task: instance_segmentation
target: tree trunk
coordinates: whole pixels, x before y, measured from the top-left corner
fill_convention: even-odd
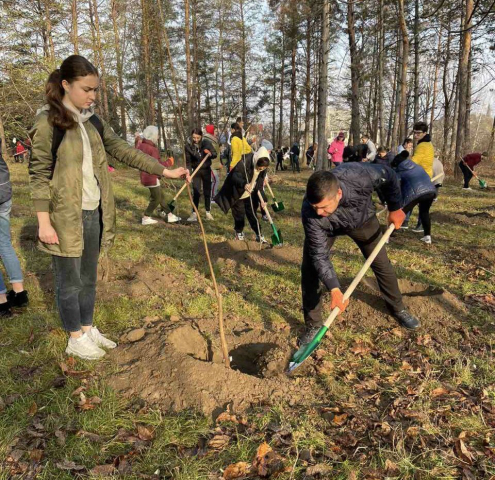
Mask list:
[[[276,80],[277,68],[276,54],[274,50],[273,57],[273,71],[272,84],[273,82],[272,89],[272,142],[276,147],[281,145],[276,143],[276,88],[277,84]]]
[[[437,53],[435,67],[434,79],[433,84],[432,107],[430,118],[430,127],[429,125],[430,135],[433,131],[433,124],[435,117],[436,102],[438,93],[438,79],[440,66],[440,62],[442,50],[441,48],[442,32],[442,24],[439,31]]]
[[[493,158],[494,151],[495,133],[495,115],[494,117],[491,132],[489,144],[488,149],[488,159],[491,161]],[[2,132],[0,130],[0,136]]]
[[[200,60],[199,57],[198,38],[197,23],[197,16],[198,4],[196,0],[193,0],[192,7],[192,42],[193,46],[192,67],[192,74],[193,86],[192,84],[193,92],[192,90],[194,109],[194,126],[199,128],[201,124],[201,97],[199,65]]]
[[[404,3],[405,0],[398,0],[399,8],[399,22],[402,38],[402,66],[400,76],[400,98],[398,106],[398,136],[395,140],[396,144],[399,145],[402,139],[406,138],[407,132],[406,117],[407,95],[407,74],[409,50],[409,40],[405,18]]]
[[[471,103],[472,81],[472,50],[470,49],[468,64],[467,73],[466,105],[465,124],[465,149],[466,153],[470,152],[472,147],[471,136]]]
[[[149,10],[148,0],[141,0],[142,18],[142,35],[141,39],[142,45],[142,52],[143,56],[147,106],[145,113],[145,118],[144,120],[146,125],[154,125],[156,117],[154,93],[151,66],[150,30],[150,21],[151,17]]]
[[[318,143],[318,126],[317,122],[318,118],[317,111],[318,113],[318,108],[319,76],[319,69],[314,67],[313,86],[313,143]],[[319,34],[315,40],[315,44],[313,50],[316,55],[316,60],[315,65],[319,65],[321,57],[321,38]]]
[[[46,35],[46,44],[45,48],[46,54],[49,60],[53,62],[55,59],[55,53],[52,33],[51,12],[50,14],[51,0],[44,0],[44,10],[45,16],[44,20]]]
[[[414,61],[414,104],[413,123],[419,122],[419,0],[415,0],[415,6],[414,29],[414,46],[415,50]]]
[[[330,44],[330,2],[325,0],[323,3],[322,14],[321,55],[319,67],[318,102],[318,141],[317,170],[327,170],[328,166],[326,129],[327,121],[327,107],[328,85],[328,67]]]
[[[296,110],[296,48],[297,46],[296,39],[292,39],[293,43],[291,53],[291,86],[290,109],[290,123],[289,127],[290,135],[290,145],[292,145],[295,140],[296,135],[297,127],[295,120]]]
[[[351,63],[350,67],[351,71],[351,122],[349,143],[353,145],[358,145],[360,141],[361,129],[360,125],[359,92],[360,59],[358,57],[355,33],[354,0],[348,0],[347,5],[348,34],[350,50],[350,55]]]
[[[284,93],[285,71],[285,34],[283,30],[282,35],[282,51],[281,74],[280,86],[279,109],[279,122],[278,143],[279,145],[283,145],[283,109]]]
[[[467,145],[465,132],[467,113],[468,90],[469,84],[469,61],[471,49],[471,18],[473,10],[473,0],[466,0],[464,19],[462,23],[462,28],[464,32],[461,37],[461,52],[459,58],[459,79],[458,81],[459,95],[457,129],[455,154],[454,161],[455,166],[463,156],[467,153],[466,146]],[[459,169],[455,168],[456,173],[459,177]]]
[[[194,116],[193,103],[192,86],[191,63],[190,33],[190,5],[189,0],[184,0],[185,43],[186,69],[186,85],[187,105],[188,127],[188,133],[193,128],[194,124]]]
[[[398,145],[402,144],[402,139],[397,142],[398,133],[397,106],[399,102],[400,96],[399,82],[401,59],[401,43],[399,43],[399,38],[400,34],[397,30],[396,36],[397,42],[396,59],[394,73],[393,88],[391,102],[391,112],[389,117],[389,121],[387,139],[387,144],[392,144],[392,150],[396,153]]]
[[[306,151],[309,147],[310,128],[311,102],[311,19],[312,18],[308,17],[306,23],[306,67],[305,90],[305,116],[304,139],[304,150]]]
[[[114,34],[114,38],[116,58],[117,73],[119,93],[119,98],[118,100],[120,108],[120,120],[122,136],[125,140],[127,137],[126,113],[125,106],[125,98],[123,82],[123,67],[122,65],[123,61],[120,43],[120,37],[117,20],[119,14],[117,4],[118,0],[111,0],[111,15]]]
[[[241,66],[241,75],[242,115],[242,119],[246,125],[247,119],[247,88],[246,63],[247,51],[246,34],[246,30],[244,16],[244,0],[240,0],[239,4],[240,6],[241,33]]]
[[[78,55],[79,53],[78,30],[78,20],[77,22],[78,15],[77,4],[77,0],[72,0],[72,31],[71,33],[72,41],[74,49],[74,54]]]
[[[451,48],[451,24],[449,20],[447,27],[447,39],[445,48],[444,67],[442,78],[442,88],[444,100],[444,114],[443,137],[443,143],[441,153],[442,163],[446,164],[447,160],[448,143],[448,139],[451,123],[451,111],[452,89],[449,88],[448,83],[448,78]]]
[[[384,59],[385,47],[385,33],[383,17],[384,0],[379,0],[379,32],[378,75],[378,83],[377,87],[378,91],[377,100],[377,115],[380,144],[383,144],[385,140],[385,134],[383,110],[383,100],[384,102],[383,92]]]

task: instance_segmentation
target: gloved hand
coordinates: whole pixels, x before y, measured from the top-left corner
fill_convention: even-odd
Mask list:
[[[388,219],[388,225],[392,224],[392,222],[395,226],[395,229],[399,229],[404,221],[406,217],[406,215],[401,208],[398,210],[389,212]]]
[[[344,295],[339,288],[336,288],[331,290],[331,308],[332,310],[337,307],[340,309],[340,313],[342,313],[346,308],[349,304],[349,299],[347,299],[344,303],[343,300]]]
[[[211,155],[211,151],[207,150],[209,149],[204,149],[204,154],[209,155]]]

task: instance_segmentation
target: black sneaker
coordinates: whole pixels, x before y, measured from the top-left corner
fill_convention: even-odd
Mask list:
[[[309,326],[311,327],[307,327],[305,333],[300,336],[298,340],[298,344],[301,349],[304,345],[305,345],[309,344],[313,339],[317,333],[320,329],[320,327],[316,326]]]
[[[8,303],[13,307],[23,307],[27,306],[29,302],[28,295],[27,291],[25,290],[22,291],[17,293],[12,290],[8,292],[7,297]]]
[[[8,300],[7,302],[3,303],[0,304],[0,317],[8,317],[12,316],[12,314]]]
[[[412,330],[417,329],[420,325],[420,321],[416,318],[405,309],[393,314],[394,317],[402,327]]]

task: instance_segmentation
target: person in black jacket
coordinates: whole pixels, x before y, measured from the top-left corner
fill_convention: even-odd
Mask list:
[[[201,168],[196,174],[193,179],[193,202],[198,209],[202,185],[205,204],[206,216],[206,220],[213,220],[210,210],[211,208],[211,193],[212,181],[211,160],[216,158],[216,151],[209,140],[203,137],[201,128],[196,128],[192,130],[191,136],[188,140],[185,147],[186,159],[186,167],[192,174],[197,168],[206,155],[210,155]],[[196,214],[193,210],[186,222],[196,222],[197,218]]]
[[[377,149],[377,154],[375,158],[372,163],[384,165],[391,166],[392,162],[394,159],[394,154],[390,151],[388,151],[385,147],[381,146]]]
[[[338,279],[330,258],[330,250],[337,236],[346,235],[354,240],[366,258],[370,255],[382,236],[372,199],[373,191],[380,188],[390,211],[388,221],[398,229],[405,218],[405,213],[401,210],[402,202],[401,193],[398,179],[392,169],[386,166],[357,163],[346,163],[331,171],[317,171],[309,179],[302,207],[302,218],[305,234],[301,272],[303,313],[307,331],[300,339],[301,345],[309,342],[323,323],[320,281],[331,293],[331,308],[339,307],[343,312],[349,301],[344,302]],[[400,325],[410,329],[418,328],[420,322],[405,309],[394,270],[383,247],[371,266],[387,306]]]
[[[245,223],[245,217],[247,217],[250,225],[256,236],[256,241],[262,243],[267,243],[261,233],[261,226],[256,214],[259,204],[258,191],[262,191],[269,163],[268,155],[259,156],[255,165],[253,155],[244,155],[227,176],[221,189],[214,199],[217,205],[225,214],[231,209],[234,220],[234,228],[236,240],[245,240],[243,231]]]
[[[292,170],[294,174],[297,169],[298,174],[299,172],[300,174],[300,170],[299,159],[300,151],[299,146],[297,142],[294,142],[294,143],[290,151]]]

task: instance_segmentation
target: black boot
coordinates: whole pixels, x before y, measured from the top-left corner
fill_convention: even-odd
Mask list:
[[[417,329],[420,325],[420,321],[410,314],[405,308],[403,311],[397,312],[393,314],[394,317],[402,327],[412,330]]]
[[[12,316],[12,314],[8,300],[7,302],[3,303],[0,304],[0,317],[8,317]]]
[[[7,297],[8,303],[13,307],[23,307],[27,305],[29,303],[28,294],[26,290],[17,293],[12,290],[8,292]]]

